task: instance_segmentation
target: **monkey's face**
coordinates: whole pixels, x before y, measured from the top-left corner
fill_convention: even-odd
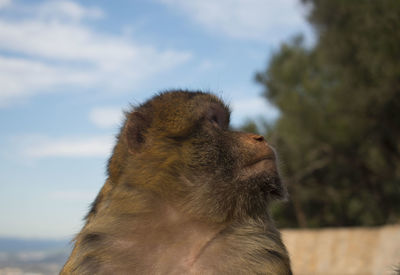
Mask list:
[[[148,178],[158,180],[154,185],[161,184],[164,195],[168,196],[182,208],[195,215],[215,220],[222,221],[236,217],[252,216],[256,217],[265,214],[267,210],[268,202],[275,198],[281,198],[285,196],[285,190],[280,181],[277,169],[275,152],[260,135],[232,131],[229,126],[230,111],[217,97],[208,94],[198,93],[175,92],[163,94],[142,106],[144,116],[148,118],[146,129],[138,135],[136,130],[130,137],[140,141],[144,140],[143,150],[134,157],[135,167],[141,167],[141,170],[149,172]]]
[[[229,114],[221,103],[205,108],[203,118],[196,132],[188,141],[186,153],[188,161],[187,162],[189,169],[185,170],[184,176],[195,185],[197,194],[190,196],[191,201],[199,194],[213,205],[211,214],[226,217],[260,216],[266,213],[268,204],[272,199],[285,197],[285,191],[281,183],[276,164],[276,156],[274,150],[270,147],[262,136],[254,134],[232,131],[229,127]],[[220,213],[215,213],[216,209],[220,210]]]

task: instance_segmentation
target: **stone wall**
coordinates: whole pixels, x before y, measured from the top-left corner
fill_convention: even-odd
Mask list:
[[[400,225],[371,228],[350,228],[307,230],[281,230],[283,239],[291,257],[292,268],[295,275],[348,275],[352,274],[363,275],[374,275],[395,274],[395,270],[396,266],[400,267]]]

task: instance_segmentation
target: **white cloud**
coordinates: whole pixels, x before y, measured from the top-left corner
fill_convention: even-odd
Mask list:
[[[90,111],[89,116],[90,121],[100,128],[109,128],[121,125],[122,122],[124,117],[122,109],[117,107],[96,107]]]
[[[261,40],[276,43],[290,35],[305,28],[305,23],[304,16],[306,8],[301,5],[298,0],[216,0],[194,0],[190,1],[184,0],[159,0],[160,2],[179,10],[185,15],[203,27],[210,31],[225,35],[230,37]]]
[[[253,98],[248,98],[241,100],[237,100],[233,101],[230,105],[232,109],[232,119],[234,124],[240,125],[244,122],[246,118],[255,118],[262,117],[270,121],[276,119],[279,115],[279,111],[273,106],[267,102],[264,98],[260,97]],[[243,115],[246,114],[246,116]]]
[[[190,53],[171,50],[160,50],[148,45],[142,45],[121,35],[113,35],[97,32],[87,25],[80,19],[101,17],[104,12],[95,8],[86,8],[72,1],[58,1],[54,2],[46,2],[32,10],[30,15],[24,15],[23,19],[13,20],[0,17],[0,50],[9,54],[0,54],[0,74],[2,86],[0,93],[0,105],[8,104],[14,100],[40,93],[75,87],[74,91],[80,88],[98,88],[115,91],[131,89],[142,81],[160,72],[168,70],[185,62],[192,58]]]
[[[11,0],[0,0],[0,9],[4,8],[10,5],[11,4]]]
[[[92,7],[86,8],[74,2],[70,1],[65,1],[62,0],[58,1],[45,2],[38,6],[38,15],[43,17],[56,18],[61,18],[75,20],[80,20],[84,18],[94,19],[98,19],[104,17],[104,12],[100,9],[96,7]]]
[[[26,138],[24,142],[25,143],[22,149],[22,152],[25,157],[32,158],[67,157],[105,157],[110,155],[115,141],[113,137],[105,136],[98,136],[100,137],[80,138],[58,138],[38,137]]]
[[[10,101],[16,98],[28,96],[40,92],[51,92],[49,88],[64,85],[72,85],[87,86],[96,81],[97,77],[96,73],[94,72],[78,70],[74,71],[69,68],[47,64],[39,61],[20,58],[5,57],[0,55],[0,81],[1,85],[0,96],[0,107],[3,105],[7,105]]]

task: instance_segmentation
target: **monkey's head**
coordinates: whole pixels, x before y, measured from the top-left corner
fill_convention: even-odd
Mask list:
[[[160,94],[128,113],[109,165],[110,178],[114,185],[123,185],[152,193],[161,200],[177,206],[188,214],[203,219],[220,222],[249,216],[258,217],[266,214],[268,204],[271,200],[284,197],[286,192],[280,180],[276,164],[276,157],[274,151],[260,135],[232,131],[229,126],[230,112],[226,105],[216,96],[201,92],[173,91]]]

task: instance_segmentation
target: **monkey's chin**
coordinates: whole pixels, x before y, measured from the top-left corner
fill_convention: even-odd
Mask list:
[[[248,189],[253,191],[259,190],[256,192],[265,194],[267,198],[272,199],[282,199],[286,197],[286,190],[282,183],[274,160],[272,159],[264,159],[246,167],[241,170],[239,175],[238,180],[246,185]]]

